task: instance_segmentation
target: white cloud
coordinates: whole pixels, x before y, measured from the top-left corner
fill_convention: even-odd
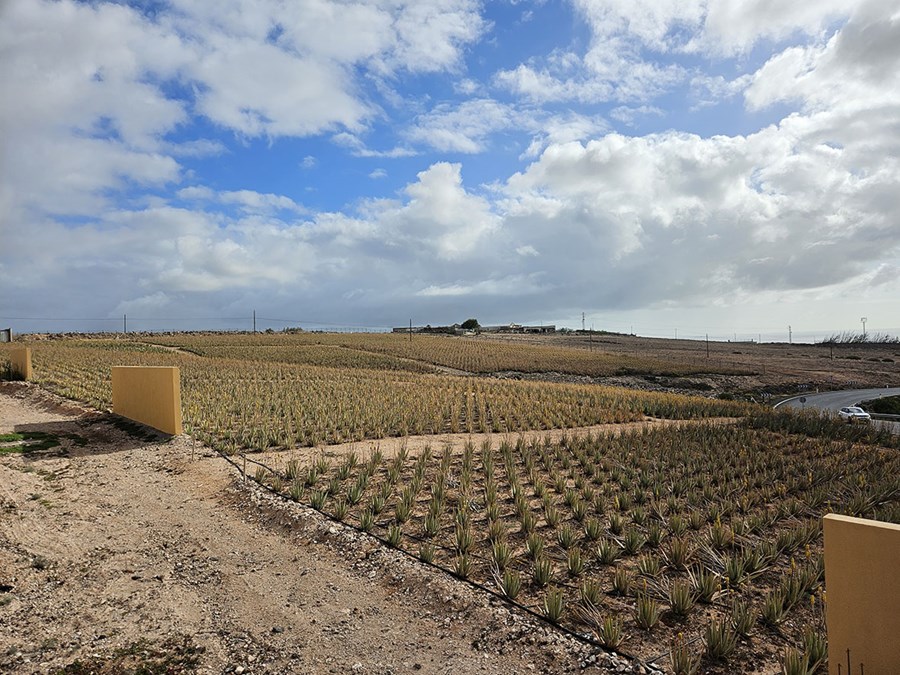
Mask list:
[[[752,76],[748,74],[741,75],[730,81],[721,75],[710,76],[712,75],[699,74],[694,76],[690,82],[691,95],[696,101],[695,108],[701,108],[717,104],[731,99],[745,91],[752,81]]]
[[[897,301],[900,242],[895,216],[900,210],[900,17],[878,2],[802,4],[771,11],[769,2],[580,0],[575,6],[591,32],[588,44],[568,46],[498,72],[491,83],[521,98],[499,101],[465,72],[465,50],[490,29],[471,0],[410,3],[265,2],[181,0],[152,16],[123,5],[9,0],[0,11],[0,128],[4,144],[0,175],[0,231],[4,245],[0,263],[12,297],[54,313],[194,311],[197,316],[259,299],[321,311],[377,315],[436,316],[504,314],[509,320],[591,306],[611,309],[789,302],[791,296],[834,304],[852,293]],[[265,187],[202,173],[203,158],[235,159],[209,129],[208,119],[255,150],[284,136],[327,135],[346,159],[412,157],[425,152],[483,154],[460,163],[402,161],[390,165],[391,179],[419,170],[406,187],[387,198],[359,198],[375,184],[346,196],[349,207],[314,213],[290,196],[308,188],[326,203],[336,198],[297,167],[333,166],[318,141],[295,141],[286,154],[297,186]],[[788,106],[785,118],[747,135],[707,136],[673,131],[641,137],[612,134],[602,112],[622,123],[670,112],[659,96],[689,82],[691,98],[701,106],[743,96],[751,120]],[[381,179],[386,171],[360,161],[341,175]],[[422,73],[450,73],[442,87],[424,93]],[[497,176],[496,166],[519,155],[520,171]],[[466,187],[463,174],[491,187]],[[772,52],[756,73],[758,53]],[[414,73],[413,94],[402,88]]]
[[[167,294],[161,291],[120,302],[111,312],[116,315],[131,313],[139,313],[154,312],[159,313],[160,310],[167,310],[171,308],[172,298]]]
[[[406,190],[410,202],[402,208],[389,211],[382,214],[390,238],[397,242],[418,242],[433,250],[440,258],[451,260],[465,256],[489,236],[500,224],[497,218],[491,211],[490,204],[484,199],[468,193],[462,185],[460,164],[438,163],[418,174],[418,181],[408,186]]]
[[[469,96],[482,92],[483,86],[479,83],[469,78],[465,78],[454,82],[453,86],[455,91],[460,95]]]
[[[237,207],[240,212],[249,215],[273,215],[279,212],[286,212],[294,214],[304,214],[308,211],[289,197],[270,193],[261,193],[250,190],[222,191],[218,192],[206,186],[190,186],[178,190],[174,195],[180,199],[191,202],[203,202],[209,204],[213,203]]]
[[[417,120],[416,124],[406,131],[407,138],[413,142],[428,145],[440,151],[451,152],[476,153],[484,150],[488,136],[497,131],[506,129],[514,124],[518,115],[513,108],[489,99],[478,99],[465,102],[458,107],[447,104],[440,105]]]
[[[821,35],[832,22],[848,16],[856,6],[863,4],[858,0],[824,0],[812,3],[804,2],[780,4],[775,12],[769,0],[721,0],[709,3],[702,33],[691,41],[690,47],[710,53],[727,55],[745,53],[762,40],[778,42],[791,37],[798,33],[813,36]]]
[[[336,144],[348,148],[354,156],[358,157],[371,158],[377,157],[386,158],[393,158],[414,156],[416,153],[414,150],[400,146],[395,147],[389,150],[374,150],[367,147],[364,141],[356,135],[345,132],[333,135],[332,139]]]
[[[868,3],[860,8],[825,44],[791,47],[774,56],[756,73],[745,93],[747,104],[751,109],[763,108],[777,102],[799,101],[807,110],[882,105],[900,106],[900,70],[896,66],[900,61],[900,11],[889,19],[882,16],[880,3]]]
[[[590,44],[583,53],[561,50],[514,67],[498,71],[494,78],[495,84],[531,101],[575,101],[585,103],[614,102],[647,102],[670,91],[691,76],[695,90],[707,94],[700,97],[699,106],[711,104],[710,96],[730,96],[748,85],[744,78],[729,82],[719,74],[711,75],[690,70],[672,61],[671,55],[697,54],[710,59],[743,56],[760,43],[776,43],[801,37],[819,40],[831,26],[859,11],[884,17],[885,9],[882,0],[827,0],[817,3],[796,3],[774,10],[767,0],[574,0],[573,5],[590,30]]]
[[[900,206],[900,173],[891,154],[897,150],[889,128],[882,128],[877,142],[886,144],[882,151],[864,156],[848,149],[856,144],[853,133],[828,116],[810,118],[794,117],[750,136],[704,138],[671,132],[637,139],[611,134],[597,141],[550,146],[530,168],[510,178],[506,187],[507,201],[499,203],[507,229],[516,228],[542,253],[542,259],[560,260],[562,246],[572,255],[568,265],[580,278],[589,262],[611,271],[607,279],[622,297],[608,301],[636,303],[757,291],[823,287],[847,283],[875,266],[898,258],[900,243],[891,213]],[[845,149],[822,144],[822,134]]]
[[[524,133],[532,136],[532,141],[523,156],[534,157],[549,144],[589,138],[608,129],[608,125],[602,117],[577,114],[573,112],[557,114],[548,113],[538,109],[520,108],[490,99],[473,99],[457,105],[441,104],[417,118],[415,122],[404,134],[411,142],[429,146],[440,151],[472,154],[486,151],[494,135],[501,132]]]
[[[371,114],[370,108],[353,95],[350,74],[336,63],[310,58],[300,58],[271,44],[251,40],[214,35],[205,46],[208,52],[187,67],[191,78],[207,85],[197,95],[197,108],[200,113],[222,126],[248,136],[306,136],[337,128],[361,129],[363,120]]]
[[[836,21],[847,17],[859,6],[866,3],[880,7],[883,14],[885,6],[881,0],[825,0],[813,3],[801,2],[774,7],[769,0],[574,0],[575,5],[590,25],[595,43],[604,43],[621,36],[628,36],[629,42],[659,53],[685,53],[698,52],[708,56],[728,56],[745,53],[761,42],[779,42],[798,35],[820,36]]]
[[[498,71],[494,79],[496,85],[519,95],[530,101],[542,103],[554,101],[578,101],[584,103],[597,103],[612,100],[616,97],[614,84],[608,80],[595,77],[577,67],[570,67],[563,70],[521,64],[514,69]]]
[[[3,4],[0,37],[4,57],[0,61],[0,88],[4,93],[4,105],[0,106],[0,125],[4,139],[4,160],[0,166],[0,183],[8,186],[15,208],[37,208],[56,213],[88,214],[108,203],[108,192],[130,183],[157,187],[178,180],[181,169],[160,140],[161,135],[187,119],[183,104],[169,99],[147,80],[174,77],[183,54],[180,43],[127,8],[110,5],[93,6],[66,2],[54,3],[13,0]]]
[[[370,5],[311,0],[302,3],[232,0],[214,5],[194,0],[180,0],[152,15],[126,5],[38,0],[10,0],[2,5],[0,81],[5,103],[0,109],[0,128],[4,129],[3,198],[15,202],[10,208],[42,209],[58,213],[90,214],[110,204],[110,195],[131,184],[160,187],[180,180],[182,171],[176,158],[201,158],[225,153],[220,141],[190,138],[179,144],[168,138],[198,113],[242,138],[316,135],[327,131],[360,133],[377,109],[360,88],[362,76],[393,77],[400,71],[428,72],[459,68],[461,50],[487,29],[473,0],[440,0],[403,4]],[[181,92],[177,98],[169,93],[171,84]],[[399,148],[387,156],[410,154]]]
[[[281,211],[287,211],[295,213],[305,213],[306,209],[285,196],[268,193],[264,194],[249,190],[240,190],[236,191],[226,191],[219,194],[219,198],[222,203],[236,205],[244,212],[250,214],[269,214]]]
[[[664,116],[665,112],[661,108],[654,106],[643,105],[638,107],[621,106],[614,108],[610,113],[610,117],[619,121],[629,126],[633,126],[637,118],[643,116]]]
[[[187,76],[202,85],[197,94],[197,109],[218,124],[250,137],[302,136],[340,129],[359,132],[376,109],[359,95],[354,69],[361,68],[379,77],[393,77],[398,71],[431,72],[459,69],[461,49],[481,36],[486,27],[473,0],[427,0],[405,4],[367,4],[311,0],[295,3],[249,0],[231,0],[213,5],[195,0],[181,0],[177,5],[182,14],[170,19],[173,29],[190,37],[195,56],[182,66]]]
[[[609,129],[609,125],[603,117],[582,115],[572,112],[548,116],[535,116],[528,128],[534,135],[533,139],[523,156],[530,158],[538,156],[543,149],[549,145],[566,143],[594,138],[603,134]]]
[[[205,186],[190,186],[181,189],[176,192],[177,197],[184,200],[209,201],[215,197],[215,193],[212,189]]]
[[[422,289],[416,293],[417,296],[429,298],[449,297],[486,296],[507,296],[511,295],[520,296],[541,291],[542,287],[538,279],[523,275],[515,275],[496,279],[488,279],[472,283],[460,282],[439,286],[432,285]]]

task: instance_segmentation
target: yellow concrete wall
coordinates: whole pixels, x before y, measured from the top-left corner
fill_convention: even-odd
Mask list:
[[[826,614],[829,660],[829,675],[837,675],[840,664],[842,675],[859,675],[863,663],[865,673],[900,673],[900,525],[830,514],[824,517]],[[847,649],[850,649],[851,672],[847,673]]]
[[[24,347],[11,350],[9,356],[12,372],[26,380],[32,379],[32,353],[31,348]]]
[[[182,433],[182,422],[180,388],[180,372],[178,367],[134,366],[112,367],[112,392],[114,413],[142,423],[169,434],[177,435]]]

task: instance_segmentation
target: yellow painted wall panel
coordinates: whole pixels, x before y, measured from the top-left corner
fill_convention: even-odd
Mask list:
[[[118,366],[112,368],[112,383],[113,413],[137,421],[169,434],[177,435],[182,433],[182,422],[180,388],[180,372],[178,367],[148,366]]]
[[[830,514],[824,517],[826,609],[830,675],[838,675],[840,665],[842,675],[858,675],[864,666],[865,673],[900,673],[900,563],[900,525]],[[848,648],[851,667],[848,674]]]
[[[24,346],[23,348],[13,349],[9,354],[12,372],[16,374],[24,380],[28,380],[32,379],[32,349]]]

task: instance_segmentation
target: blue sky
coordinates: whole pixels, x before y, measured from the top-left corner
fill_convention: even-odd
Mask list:
[[[582,311],[596,328],[662,335],[786,339],[788,324],[800,338],[859,328],[900,334],[900,4],[895,0],[798,2],[772,10],[767,0],[650,0],[338,2],[333,0],[122,3],[10,0],[0,5],[0,275],[0,322],[23,332],[116,328],[127,313],[131,329],[246,328],[255,309],[261,327],[384,327],[408,323],[452,323],[474,315],[484,323],[525,322],[580,326]]]

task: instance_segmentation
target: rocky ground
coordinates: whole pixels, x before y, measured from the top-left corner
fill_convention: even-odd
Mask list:
[[[646,672],[646,667],[600,651],[509,607],[491,596],[302,507],[277,500],[248,480],[218,455],[184,437],[165,439],[106,414],[76,407],[26,383],[0,383],[0,433],[44,434],[27,442],[0,441],[0,673],[111,673],[134,672],[267,673],[567,673]]]

